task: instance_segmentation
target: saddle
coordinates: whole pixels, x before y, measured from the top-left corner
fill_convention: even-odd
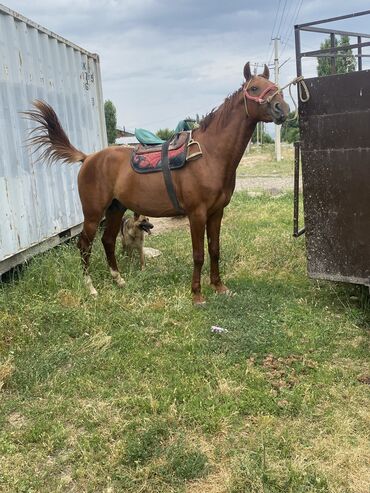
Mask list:
[[[142,173],[163,172],[165,182],[168,194],[175,209],[180,213],[184,212],[179,204],[172,181],[171,170],[175,170],[183,167],[187,161],[196,159],[202,155],[202,151],[199,143],[192,139],[192,131],[185,131],[177,133],[167,141],[162,144],[156,145],[150,145],[140,144],[136,146],[131,156],[131,165],[134,171],[138,173]],[[193,151],[194,145],[196,147]]]

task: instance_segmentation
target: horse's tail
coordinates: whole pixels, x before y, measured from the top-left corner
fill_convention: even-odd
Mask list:
[[[66,163],[84,162],[87,155],[75,148],[70,142],[60,123],[58,118],[53,108],[45,102],[40,100],[35,100],[32,105],[37,109],[24,112],[25,118],[40,124],[30,131],[30,136],[27,141],[30,146],[35,146],[34,152],[41,150],[40,160],[46,160],[51,164],[59,160]]]

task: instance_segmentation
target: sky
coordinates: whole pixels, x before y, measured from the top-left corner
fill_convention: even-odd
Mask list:
[[[203,115],[221,103],[226,96],[236,90],[243,81],[243,68],[245,63],[273,63],[273,37],[280,37],[280,84],[284,85],[296,76],[293,25],[370,9],[368,0],[273,0],[255,1],[243,0],[57,0],[5,0],[5,5],[80,46],[100,56],[104,99],[111,99],[116,106],[118,126],[129,129],[144,128],[154,131],[165,127],[174,128],[178,121],[188,116]],[[370,16],[364,16],[329,25],[339,29],[370,33]],[[302,51],[318,49],[324,35],[308,33],[302,37]],[[303,73],[307,77],[315,75],[316,63],[314,58],[304,63]],[[275,77],[271,68],[271,78]]]

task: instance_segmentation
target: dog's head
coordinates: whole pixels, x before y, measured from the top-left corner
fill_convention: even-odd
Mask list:
[[[149,218],[143,215],[134,214],[134,226],[138,228],[149,234],[151,234],[151,229],[154,227],[152,223],[149,222]]]

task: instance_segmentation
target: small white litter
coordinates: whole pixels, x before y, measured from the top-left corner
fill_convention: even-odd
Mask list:
[[[161,251],[160,250],[149,247],[144,247],[143,249],[145,257],[149,258],[153,258],[157,257],[161,255]]]
[[[211,332],[214,333],[220,334],[223,333],[227,333],[228,331],[227,329],[217,326],[212,326],[211,328]]]

